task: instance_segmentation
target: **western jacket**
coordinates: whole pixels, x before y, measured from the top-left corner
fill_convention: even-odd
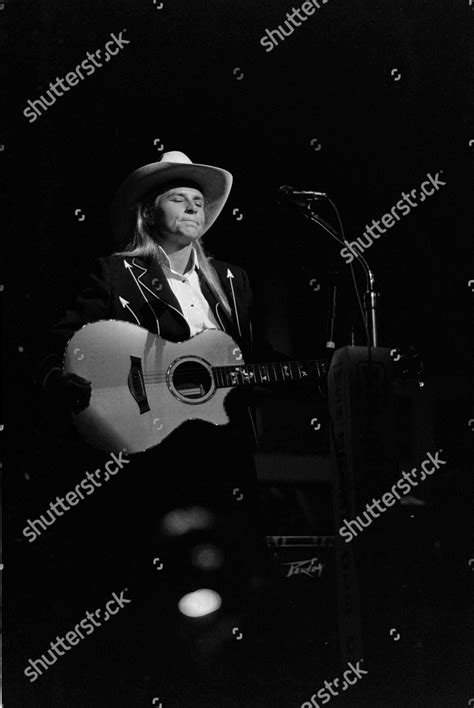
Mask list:
[[[115,255],[96,259],[80,290],[66,308],[62,316],[49,328],[41,339],[34,367],[36,380],[40,385],[53,367],[62,367],[65,347],[75,332],[84,325],[102,319],[116,319],[138,324],[153,333],[174,342],[184,341],[190,337],[190,330],[178,301],[171,289],[160,265],[155,262],[148,262],[142,257],[127,257]],[[247,362],[273,359],[281,361],[288,358],[277,351],[257,332],[253,331],[255,308],[253,295],[247,274],[241,267],[213,259],[212,264],[216,270],[233,312],[229,317],[209,286],[198,267],[197,271],[202,291],[222,329],[235,339]]]

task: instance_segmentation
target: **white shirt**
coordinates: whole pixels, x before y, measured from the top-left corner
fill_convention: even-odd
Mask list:
[[[168,283],[180,305],[184,316],[190,328],[190,337],[205,329],[221,329],[212,312],[211,307],[202,293],[196,268],[198,268],[196,252],[193,247],[191,251],[191,267],[186,273],[182,274],[173,270],[168,256],[163,248],[159,245],[159,260]]]

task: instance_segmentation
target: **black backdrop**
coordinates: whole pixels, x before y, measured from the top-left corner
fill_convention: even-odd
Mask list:
[[[366,224],[390,210],[402,193],[419,186],[426,174],[441,172],[446,185],[385,233],[366,253],[382,291],[382,343],[412,342],[422,350],[426,363],[438,372],[446,370],[446,356],[453,356],[458,370],[467,366],[468,356],[464,334],[470,304],[471,250],[469,170],[473,148],[470,144],[468,27],[473,12],[467,3],[352,3],[329,1],[269,53],[258,43],[266,29],[274,29],[285,20],[286,3],[165,3],[161,11],[149,3],[13,3],[6,6],[14,54],[14,131],[3,156],[24,167],[14,194],[29,257],[21,259],[20,309],[28,294],[56,300],[59,287],[70,280],[70,269],[83,255],[106,254],[111,248],[107,212],[111,195],[130,170],[160,158],[165,150],[182,149],[193,161],[224,166],[235,175],[234,186],[225,212],[205,240],[213,255],[247,267],[256,291],[267,297],[267,328],[288,347],[299,352],[307,340],[300,323],[310,321],[315,329],[311,347],[325,344],[325,287],[314,293],[308,281],[315,277],[324,286],[329,269],[339,269],[347,283],[350,275],[336,243],[297,214],[276,204],[275,191],[281,183],[329,192],[339,206],[349,241],[361,236]],[[67,93],[31,124],[22,113],[28,102],[43,94],[56,76],[62,76],[123,29],[123,37],[131,43]],[[341,331],[339,344],[347,343],[347,331]],[[14,243],[20,234],[15,220]]]
[[[336,346],[349,343],[349,314],[356,309],[348,268],[329,236],[277,201],[276,190],[282,184],[328,192],[339,207],[349,241],[361,236],[366,224],[390,211],[403,193],[418,187],[428,173],[441,173],[446,185],[413,210],[370,247],[366,255],[376,275],[382,298],[381,345],[414,344],[422,354],[428,375],[466,375],[470,362],[467,329],[472,301],[472,152],[472,58],[468,50],[473,9],[468,2],[431,1],[369,2],[330,0],[269,53],[260,45],[261,36],[284,22],[289,3],[211,0],[207,2],[125,0],[63,3],[52,0],[31,2],[6,2],[0,14],[9,52],[12,93],[7,105],[10,122],[1,158],[7,164],[11,217],[4,242],[10,245],[4,292],[9,308],[7,393],[10,401],[5,418],[11,444],[11,515],[20,514],[15,503],[16,479],[33,460],[27,444],[41,414],[29,376],[29,357],[36,332],[50,320],[86,259],[112,252],[107,209],[116,187],[132,169],[159,159],[165,150],[182,150],[194,161],[224,167],[234,174],[234,186],[225,210],[204,240],[215,257],[242,265],[247,270],[261,306],[262,326],[275,346],[296,357],[317,354],[325,344],[329,272],[341,273]],[[31,124],[23,113],[28,101],[37,99],[57,76],[62,77],[119,32],[130,44],[65,94]],[[468,424],[461,416],[453,435]],[[311,278],[322,286],[316,292],[310,285]],[[323,207],[324,217],[332,221],[331,211]],[[359,321],[357,335],[363,344]]]

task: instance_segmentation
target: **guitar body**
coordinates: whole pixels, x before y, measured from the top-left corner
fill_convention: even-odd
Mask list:
[[[212,367],[240,365],[244,364],[239,347],[229,335],[220,330],[205,330],[185,342],[175,343],[167,341],[137,325],[115,320],[102,320],[84,326],[74,334],[67,346],[64,358],[64,371],[74,373],[92,381],[92,394],[90,404],[84,411],[73,415],[79,433],[89,444],[108,452],[119,452],[125,448],[129,454],[144,451],[157,445],[186,420],[198,419],[218,425],[228,423],[229,419],[224,407],[224,401],[231,388],[217,383]]]

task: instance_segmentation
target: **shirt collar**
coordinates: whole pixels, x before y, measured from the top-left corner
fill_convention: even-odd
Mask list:
[[[158,244],[158,259],[161,265],[166,267],[173,273],[177,273],[172,268],[170,260],[167,254],[162,247]],[[191,274],[194,272],[195,268],[199,268],[196,251],[195,248],[191,248],[191,266],[186,272],[186,274]]]

